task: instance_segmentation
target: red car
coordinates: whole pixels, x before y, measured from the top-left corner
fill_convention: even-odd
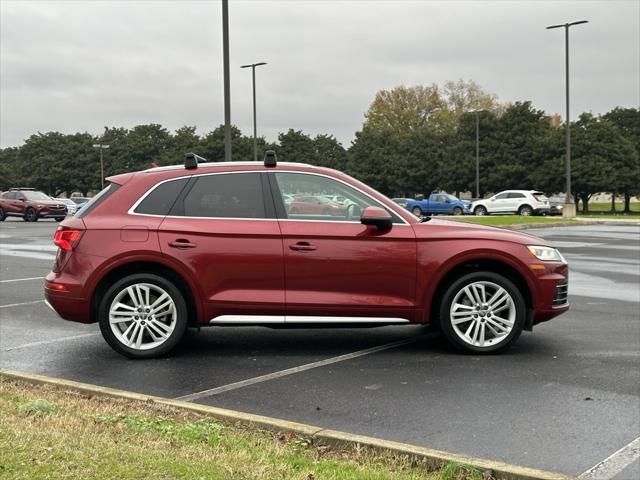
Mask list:
[[[334,203],[329,199],[323,196],[310,196],[298,196],[294,197],[292,202],[288,205],[288,214],[293,216],[306,215],[337,216],[344,214],[344,210],[341,206]]]
[[[13,188],[0,195],[0,221],[4,221],[9,216],[21,217],[25,221],[30,222],[34,222],[41,218],[55,218],[56,222],[64,220],[67,214],[67,207],[63,202],[53,199],[44,193],[31,188]]]
[[[567,311],[568,264],[559,252],[541,239],[527,234],[452,221],[419,219],[378,192],[338,171],[301,164],[278,163],[270,155],[264,163],[201,163],[188,156],[184,166],[163,167],[111,177],[109,186],[91,200],[81,212],[61,224],[53,239],[59,249],[52,271],[45,277],[45,301],[64,319],[85,323],[98,322],[105,340],[117,351],[129,357],[144,358],[165,354],[179,342],[188,326],[222,325],[367,326],[399,324],[431,324],[439,327],[453,345],[469,352],[488,353],[502,350],[517,340],[522,331]],[[295,195],[311,191],[346,197],[349,207],[330,219],[288,213],[282,194]]]

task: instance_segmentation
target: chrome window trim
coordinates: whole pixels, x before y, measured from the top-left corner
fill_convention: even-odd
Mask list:
[[[220,220],[269,221],[323,222],[324,223],[353,223],[358,224],[362,223],[358,221],[318,220],[294,219],[262,218],[226,217],[203,217],[164,215],[138,213],[134,211],[145,198],[153,191],[161,185],[167,182],[180,180],[187,178],[229,174],[259,173],[262,174],[268,172],[264,170],[243,170],[241,171],[211,172],[199,174],[194,174],[175,177],[161,181],[153,186],[140,197],[127,212],[128,215],[167,218],[196,219]],[[357,187],[352,185],[345,181],[326,174],[293,170],[269,170],[275,173],[292,173],[318,176],[328,178],[342,183],[349,187],[354,189],[369,198],[381,207],[391,210],[401,219],[403,223],[393,225],[411,225],[398,211],[383,204],[366,192]]]

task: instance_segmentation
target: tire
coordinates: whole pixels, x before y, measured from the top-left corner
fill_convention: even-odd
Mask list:
[[[6,215],[3,209],[1,207],[0,210],[0,222],[4,221],[6,219]]]
[[[474,208],[474,215],[478,216],[482,216],[487,215],[487,208],[481,205]]]
[[[127,276],[116,282],[109,288],[99,302],[98,319],[101,332],[106,342],[117,352],[129,358],[140,359],[161,357],[172,350],[179,342],[183,336],[188,324],[188,311],[184,297],[178,288],[172,282],[161,276],[150,273],[140,273]],[[155,318],[153,308],[144,310],[147,306],[152,308],[155,301],[160,301],[156,308],[161,307],[155,313],[163,314]],[[147,288],[149,292],[149,302],[145,304]],[[109,319],[118,319],[122,321],[112,323]],[[136,309],[136,305],[141,304],[142,311]],[[132,341],[129,345],[126,341],[127,337]],[[129,292],[134,292],[135,301]],[[159,299],[166,294],[167,298]],[[126,307],[116,307],[122,304]],[[136,332],[142,332],[140,337]],[[137,345],[133,340],[138,340]]]
[[[417,206],[412,209],[412,212],[415,216],[420,217],[422,216],[422,211],[420,207]]]
[[[518,215],[523,216],[531,216],[533,213],[533,208],[528,205],[523,205],[519,207],[518,211]]]
[[[28,222],[35,222],[38,220],[38,216],[36,211],[32,208],[28,208],[25,213],[23,219]]]
[[[331,214],[331,210],[327,208],[326,208],[322,210],[322,214],[326,216],[332,215]]]
[[[443,334],[453,346],[468,353],[479,354],[492,354],[505,350],[518,339],[524,327],[526,316],[526,307],[522,292],[507,278],[491,271],[478,271],[463,275],[452,282],[443,296],[439,311],[439,321]],[[476,294],[481,297],[484,289],[486,303],[472,303],[471,298]],[[494,302],[493,309],[490,305]]]
[[[56,222],[60,222],[64,220],[67,217],[57,217],[55,218]]]
[[[463,214],[463,212],[462,208],[458,207],[455,207],[453,210],[453,215],[458,216]]]

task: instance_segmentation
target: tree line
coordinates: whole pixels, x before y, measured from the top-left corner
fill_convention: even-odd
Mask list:
[[[390,196],[412,197],[416,194],[440,190],[458,193],[475,190],[476,121],[479,128],[481,196],[506,189],[536,189],[551,193],[564,191],[564,127],[558,116],[536,109],[528,101],[503,103],[470,80],[401,88],[379,91],[365,114],[365,121],[348,148],[344,148],[332,134],[310,136],[295,128],[279,134],[276,143],[257,138],[260,155],[267,149],[276,150],[279,160],[301,162],[342,170]],[[99,137],[86,133],[64,134],[57,132],[38,133],[30,136],[21,146],[0,149],[0,191],[15,186],[32,186],[53,195],[94,192],[100,188],[99,150],[92,146],[99,142],[110,146],[104,153],[105,176],[144,169],[151,166],[181,163],[186,152],[194,152],[212,161],[224,159],[224,129],[222,125],[203,135],[197,135],[195,126],[185,126],[173,132],[156,123],[131,128],[107,127]],[[627,212],[630,198],[640,194],[640,110],[618,107],[603,115],[584,113],[572,124],[572,191],[586,212],[593,193],[610,192],[624,196]],[[253,160],[253,138],[232,127],[233,160]]]

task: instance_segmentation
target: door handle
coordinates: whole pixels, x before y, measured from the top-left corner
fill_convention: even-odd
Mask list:
[[[289,246],[290,249],[296,251],[313,251],[317,249],[317,247],[308,243],[309,242],[298,242],[295,244],[293,244]]]
[[[189,240],[185,239],[175,239],[177,240],[167,243],[171,247],[180,249],[195,248],[197,245],[193,243],[189,242]]]

